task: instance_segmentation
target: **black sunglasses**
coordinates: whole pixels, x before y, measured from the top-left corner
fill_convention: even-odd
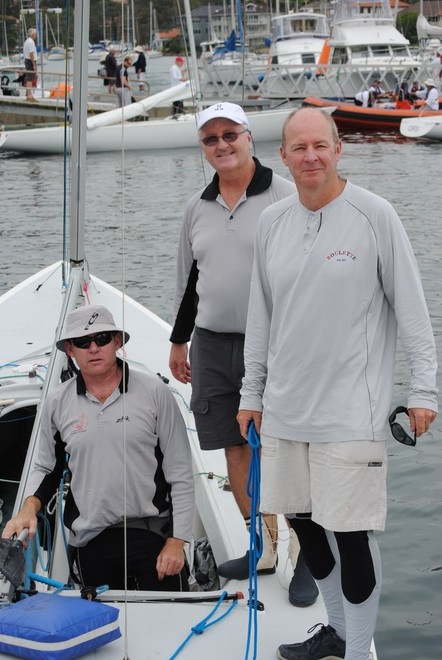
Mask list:
[[[93,340],[97,347],[102,347],[109,344],[112,340],[115,334],[114,332],[110,331],[103,331],[105,332],[98,333],[94,335],[90,335],[71,339],[71,344],[77,348],[84,349],[89,349]]]
[[[404,413],[409,416],[408,410],[403,406],[399,406],[392,412],[389,418],[389,423],[392,435],[399,442],[408,446],[416,446],[416,430],[414,433],[414,437],[411,437],[399,423],[395,421],[398,414]]]
[[[206,146],[213,146],[217,145],[220,139],[227,143],[232,143],[236,141],[240,135],[245,134],[243,133],[250,132],[246,129],[240,132],[230,131],[224,132],[221,136],[213,135],[208,136],[203,138],[201,138],[201,142]]]

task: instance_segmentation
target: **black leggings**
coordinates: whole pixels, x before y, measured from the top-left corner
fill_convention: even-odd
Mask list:
[[[124,529],[119,527],[105,530],[83,547],[77,548],[70,547],[70,556],[75,565],[73,570],[83,587],[89,586],[98,587],[106,584],[112,589],[125,589],[124,552]],[[164,538],[148,530],[127,528],[127,585],[128,589],[171,591],[188,591],[186,568],[179,575],[167,576],[159,582],[156,567],[157,557],[164,545]]]
[[[334,532],[339,551],[341,566],[342,591],[347,600],[355,604],[364,602],[371,594],[376,584],[374,567],[366,530],[353,532]],[[326,578],[331,572],[335,565],[335,560],[329,545],[324,528],[308,518],[290,518],[289,522],[297,534],[304,557],[313,577],[319,580]]]

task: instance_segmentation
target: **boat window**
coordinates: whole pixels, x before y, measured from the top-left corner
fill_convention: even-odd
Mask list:
[[[400,58],[411,57],[411,54],[407,46],[401,46],[403,47],[397,46],[399,47],[393,47],[392,50],[392,56],[395,58]]]
[[[303,32],[303,27],[301,22],[296,20],[292,20],[294,21],[291,21],[291,31],[294,33],[298,33]]]
[[[339,48],[339,47],[334,49],[332,59],[332,63],[337,64],[343,64],[347,63],[348,59],[347,52],[345,48]]]
[[[303,64],[314,64],[316,63],[316,59],[314,53],[304,53],[302,54],[301,55]]]
[[[351,50],[352,52],[352,58],[359,59],[366,59],[368,58],[370,54],[369,49],[367,45],[359,45],[357,46],[352,46]]]
[[[388,45],[382,45],[374,46],[372,45],[373,56],[377,57],[390,58],[392,57],[392,54]]]

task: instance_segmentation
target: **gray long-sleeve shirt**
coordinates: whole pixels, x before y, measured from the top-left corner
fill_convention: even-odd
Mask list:
[[[75,546],[83,546],[107,527],[122,522],[126,513],[127,519],[168,516],[172,501],[173,536],[186,541],[191,540],[194,508],[194,487],[190,448],[183,418],[171,392],[158,377],[129,370],[126,365],[126,391],[123,395],[123,383],[103,404],[87,392],[81,374],[59,386],[49,393],[43,409],[40,440],[36,462],[28,483],[25,496],[36,495],[44,505],[49,501],[59,483],[67,452],[72,478],[64,515],[65,522],[71,531],[70,543]],[[126,503],[124,493],[124,466],[125,462],[127,477]]]
[[[296,195],[276,203],[264,211],[258,224],[245,345],[245,376],[241,393],[241,409],[263,410],[262,430],[266,435],[307,442],[334,442],[354,440],[382,440],[388,437],[387,420],[391,405],[397,334],[399,330],[411,371],[411,380],[408,407],[424,407],[437,411],[436,364],[435,344],[416,260],[401,221],[392,207],[386,200],[348,182],[342,194],[318,211],[312,212],[303,206]]]

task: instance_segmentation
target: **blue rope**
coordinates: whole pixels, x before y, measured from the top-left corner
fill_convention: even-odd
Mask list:
[[[68,541],[64,524],[63,515],[63,502],[64,488],[65,480],[70,470],[66,469],[63,472],[59,487],[59,494],[58,501],[59,515],[60,527],[64,545],[66,554],[68,550]],[[68,456],[66,453],[66,460],[68,460]]]
[[[251,516],[249,558],[249,609],[248,630],[245,660],[249,658],[251,639],[253,635],[253,660],[257,659],[258,623],[257,610],[258,604],[258,594],[257,563],[262,554],[263,549],[262,518],[259,512],[260,498],[260,440],[253,422],[250,423],[248,431],[248,442],[251,449],[251,453],[250,464],[247,483],[247,493],[251,499]],[[257,532],[255,521],[255,515],[257,515],[258,521],[258,530]]]
[[[56,588],[60,590],[65,589],[71,589],[71,587],[61,582],[32,572],[28,572],[27,577],[31,580],[45,584]]]
[[[169,660],[174,660],[183,649],[185,645],[189,642],[192,637],[196,634],[200,635],[208,628],[214,625],[226,617],[236,606],[238,601],[234,600],[226,612],[213,621],[209,623],[208,622],[215,613],[227,595],[227,591],[223,591],[217,603],[210,613],[200,622],[193,627],[192,626],[191,632],[175,652],[170,656]]]

